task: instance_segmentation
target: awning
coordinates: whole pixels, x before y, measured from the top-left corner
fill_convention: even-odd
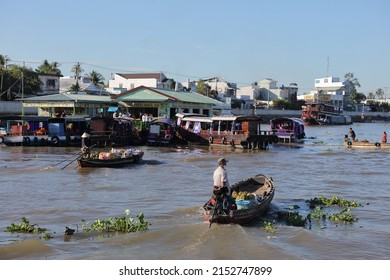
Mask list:
[[[118,107],[109,107],[108,110],[108,112],[116,112],[118,109]]]

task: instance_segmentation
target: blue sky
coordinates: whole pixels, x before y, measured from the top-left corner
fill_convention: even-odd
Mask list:
[[[76,62],[80,62],[85,74],[93,70],[102,74],[107,82],[111,73],[149,72],[160,71],[177,81],[196,80],[217,75],[230,82],[235,82],[241,87],[266,78],[272,78],[278,81],[279,86],[294,82],[298,84],[300,94],[311,90],[314,86],[314,79],[328,76],[342,77],[351,71],[361,84],[360,92],[367,93],[382,88],[390,98],[390,0],[353,1],[277,0],[272,1],[254,0],[186,0],[137,0],[84,1],[14,0],[1,2],[0,31],[0,54],[9,56],[13,63],[21,65],[23,61],[34,69],[45,59],[59,62],[63,75],[71,75],[71,68]]]

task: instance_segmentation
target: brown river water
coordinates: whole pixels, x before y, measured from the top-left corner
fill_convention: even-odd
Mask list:
[[[223,259],[248,260],[264,259],[271,260],[358,260],[388,260],[390,249],[390,193],[389,174],[390,150],[347,148],[342,145],[344,136],[348,131],[349,126],[330,126],[326,127],[306,127],[307,141],[298,147],[272,146],[266,151],[246,151],[227,148],[191,147],[141,147],[145,152],[144,158],[139,164],[119,169],[99,168],[78,168],[76,161],[63,169],[78,154],[79,148],[33,147],[0,147],[0,259],[42,260],[46,259],[69,260],[152,260],[156,259],[169,260],[219,260]],[[212,173],[217,166],[217,159],[222,156],[230,160],[227,167],[230,183],[261,173],[273,178],[276,188],[275,197],[268,212],[262,219],[247,226],[213,224],[211,228],[203,220],[198,208],[211,196]],[[304,201],[321,195],[327,197],[338,196],[343,199],[354,200],[364,206],[351,209],[358,219],[355,223],[335,223],[328,220],[319,222],[315,221],[304,227],[295,227],[276,222],[274,234],[264,230],[264,221],[274,221],[277,212],[296,205],[300,214],[307,215],[309,209]],[[86,233],[81,230],[82,219],[91,223],[97,219],[123,216],[127,208],[133,217],[142,211],[151,225],[148,231],[124,234],[108,234]],[[390,132],[390,123],[358,123],[352,125],[359,139],[367,139],[377,143],[384,131]],[[18,224],[23,216],[32,223],[48,229],[52,239],[46,240],[37,235],[8,233],[3,230],[12,223]],[[77,230],[74,235],[65,237],[64,232],[66,225]]]

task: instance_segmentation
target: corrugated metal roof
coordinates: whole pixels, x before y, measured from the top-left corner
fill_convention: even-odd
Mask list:
[[[48,102],[52,101],[57,102],[73,101],[80,102],[87,102],[91,103],[95,102],[100,103],[107,103],[113,102],[113,101],[110,96],[106,96],[90,95],[79,93],[81,94],[61,93],[57,94],[49,95],[33,97],[29,98],[25,98],[24,101],[33,102]]]
[[[222,102],[194,92],[180,91],[175,91],[166,89],[150,88],[143,86],[141,86],[136,88],[122,93],[118,95],[113,97],[113,98],[118,100],[130,102],[139,101],[153,101],[160,102],[168,100],[178,101],[190,103],[216,104],[223,104]]]

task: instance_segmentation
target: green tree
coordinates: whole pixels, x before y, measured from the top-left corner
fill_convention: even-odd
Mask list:
[[[171,79],[168,80],[172,83],[170,83],[170,87],[168,87],[172,90],[175,90],[176,85],[176,81],[175,80],[171,78]]]
[[[375,96],[374,95],[372,92],[369,92],[367,96],[368,99],[374,99]]]
[[[208,96],[209,96],[211,91],[211,87],[206,83],[202,80],[199,80],[197,83],[196,88],[196,92],[203,95]]]
[[[35,94],[40,91],[41,82],[39,79],[38,74],[34,70],[29,67],[22,67],[15,65],[10,65],[5,69],[3,71],[3,89],[1,99],[4,100],[14,100],[15,96],[28,95]],[[7,92],[7,94],[3,93]]]
[[[351,96],[350,95],[350,99],[354,101],[358,101],[359,97],[357,93],[357,88],[359,88],[361,86],[357,78],[355,78],[353,73],[349,72],[350,73],[345,74],[344,79],[349,83]]]
[[[380,88],[376,90],[375,95],[377,98],[378,99],[383,99],[384,95],[384,93],[383,89]]]
[[[87,77],[92,81],[90,82],[96,86],[100,87],[104,87],[104,82],[103,84],[104,79],[103,75],[93,70],[88,75],[87,73]]]
[[[37,73],[42,74],[50,74],[61,75],[61,71],[59,68],[60,64],[57,62],[55,62],[49,63],[48,60],[44,60],[41,65],[40,64],[36,70]]]
[[[72,85],[69,89],[71,91],[75,91],[77,94],[80,89],[79,82],[78,83],[81,74],[84,70],[81,67],[80,63],[78,63],[73,66],[71,71],[74,73],[76,81],[76,84]]]
[[[1,74],[0,81],[0,99],[3,93],[3,86],[4,76],[4,72],[6,68],[7,64],[9,61],[10,60],[8,56],[4,55],[0,55],[0,76]]]

